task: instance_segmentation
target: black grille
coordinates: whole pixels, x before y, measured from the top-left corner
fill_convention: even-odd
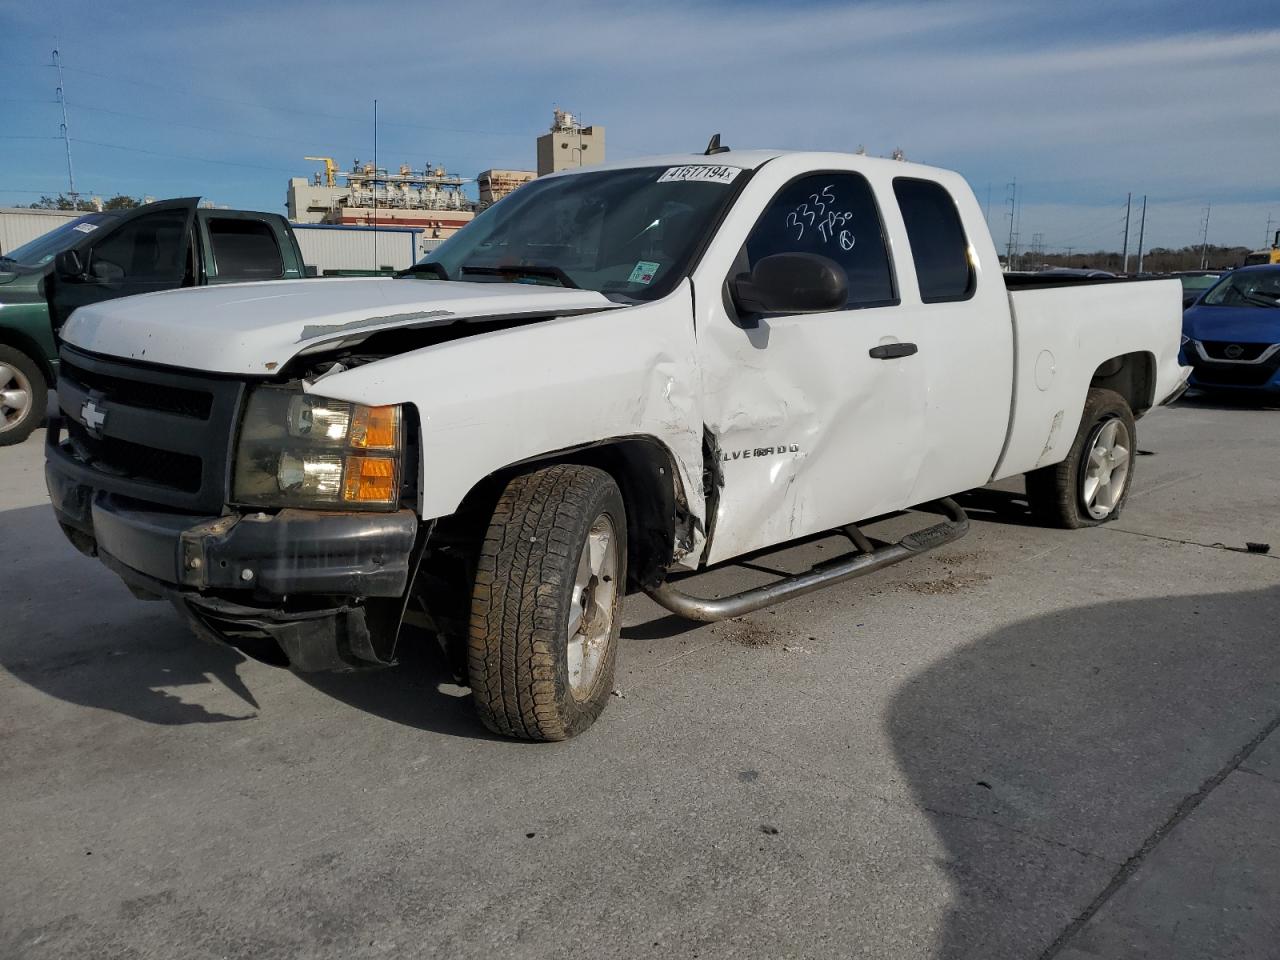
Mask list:
[[[1233,341],[1202,341],[1202,345],[1207,355],[1211,358],[1244,361],[1254,361],[1268,348],[1270,344],[1259,344],[1237,343]],[[1231,347],[1239,348],[1239,353],[1228,354],[1227,350]]]
[[[136,380],[129,380],[98,371],[86,369],[64,359],[60,366],[60,376],[109,402],[178,414],[207,421],[212,408],[213,398],[209,392]]]
[[[1277,367],[1274,363],[1256,364],[1236,364],[1230,365],[1201,363],[1195,366],[1195,380],[1198,384],[1246,387],[1259,387],[1264,385],[1277,373]]]
[[[196,456],[168,451],[116,438],[95,438],[80,424],[67,422],[68,444],[79,460],[96,471],[122,479],[129,479],[194,493],[200,489],[202,473],[202,460]]]
[[[99,490],[158,505],[216,514],[226,501],[229,457],[244,382],[225,376],[195,374],[168,368],[104,358],[66,346],[62,348],[58,387],[61,428],[48,431],[49,464],[80,483]]]

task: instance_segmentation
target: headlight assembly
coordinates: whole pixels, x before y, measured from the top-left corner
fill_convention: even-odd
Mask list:
[[[233,501],[244,505],[282,507],[339,507],[361,509],[390,509],[398,502],[401,473],[401,408],[397,406],[370,407],[301,393],[296,389],[266,386],[251,391],[240,427],[234,468]]]

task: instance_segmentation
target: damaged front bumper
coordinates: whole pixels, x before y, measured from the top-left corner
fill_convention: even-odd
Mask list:
[[[45,475],[57,519],[72,543],[85,554],[97,557],[120,576],[138,597],[170,600],[200,636],[242,646],[273,639],[298,671],[345,670],[391,663],[408,587],[416,564],[419,521],[412,509],[382,514],[285,509],[278,512],[204,516],[161,508],[89,487],[48,464]]]

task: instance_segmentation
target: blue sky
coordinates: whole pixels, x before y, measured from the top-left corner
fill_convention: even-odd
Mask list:
[[[960,169],[989,211],[998,244],[1007,237],[1007,183],[1019,183],[1019,233],[1024,247],[1039,233],[1047,249],[1119,249],[1126,191],[1149,195],[1147,246],[1199,242],[1204,206],[1211,205],[1210,242],[1261,245],[1268,215],[1280,220],[1280,6],[1225,0],[1216,4],[1082,1],[1069,4],[987,0],[911,3],[544,3],[236,2],[202,4],[0,1],[0,205],[20,205],[67,188],[50,50],[62,50],[77,186],[82,193],[168,196],[200,194],[222,204],[282,211],[287,178],[314,170],[304,155],[372,158],[371,102],[379,99],[379,163],[442,163],[468,177],[487,167],[533,167],[535,142],[556,103],[607,127],[610,158],[701,148],[716,130],[729,145],[906,152],[909,158]]]

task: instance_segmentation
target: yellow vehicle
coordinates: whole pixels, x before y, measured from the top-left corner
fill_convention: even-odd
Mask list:
[[[1268,264],[1280,264],[1280,231],[1276,231],[1270,249],[1265,248],[1253,251],[1247,255],[1244,262],[1245,266]]]

